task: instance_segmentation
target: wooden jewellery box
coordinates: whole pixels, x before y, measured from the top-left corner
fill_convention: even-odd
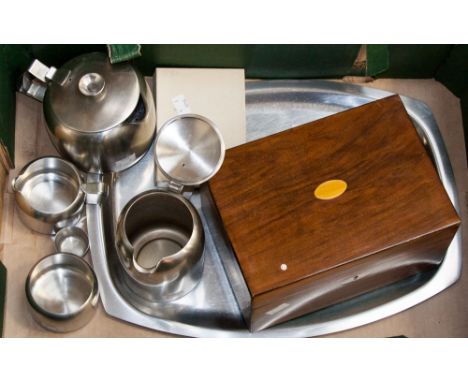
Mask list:
[[[251,331],[256,331],[331,305],[400,280],[421,271],[429,270],[439,265],[460,223],[460,219],[446,193],[428,154],[399,97],[392,96],[227,150],[223,166],[202,190],[204,212],[212,219],[219,219],[212,233],[244,318]]]

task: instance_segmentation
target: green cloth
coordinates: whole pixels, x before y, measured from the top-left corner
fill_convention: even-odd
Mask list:
[[[110,60],[111,64],[127,61],[137,57],[141,57],[141,46],[138,44],[107,44],[108,49],[108,53]]]
[[[381,78],[434,78],[440,67],[452,50],[453,45],[431,44],[388,44],[372,45],[367,45],[367,57],[368,63],[367,74]]]
[[[388,70],[389,66],[389,52],[388,45],[378,44],[380,45],[374,44],[370,45],[367,45],[367,63],[366,76],[375,76]]]
[[[434,78],[442,83],[457,96],[460,97],[466,96],[468,88],[468,45],[455,45],[439,68]]]
[[[22,72],[31,61],[23,45],[0,45],[0,143],[6,147],[12,159],[13,158],[14,146],[14,134],[15,118],[16,102],[15,93],[17,81]]]

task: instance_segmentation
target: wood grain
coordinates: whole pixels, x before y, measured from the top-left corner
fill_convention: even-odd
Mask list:
[[[222,168],[209,183],[209,188],[253,299],[257,296],[337,268],[369,256],[368,263],[372,263],[371,256],[388,249],[408,244],[424,235],[448,229],[452,237],[460,221],[441,183],[434,167],[417,133],[398,96],[392,96],[262,139],[228,150]],[[332,179],[343,179],[348,185],[346,192],[334,200],[319,200],[314,197],[314,191],[320,183]],[[281,269],[284,263],[287,267],[286,271]]]

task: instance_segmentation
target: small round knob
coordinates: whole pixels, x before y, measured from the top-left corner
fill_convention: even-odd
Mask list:
[[[80,78],[78,85],[80,91],[83,95],[88,96],[96,96],[102,92],[105,86],[105,80],[100,74],[96,73],[87,73]]]

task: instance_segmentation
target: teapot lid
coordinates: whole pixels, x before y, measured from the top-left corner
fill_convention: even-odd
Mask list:
[[[169,119],[160,129],[155,140],[155,160],[160,170],[168,179],[177,184],[185,186],[197,186],[207,181],[217,173],[223,163],[225,152],[225,146],[221,134],[212,121],[202,116],[194,114],[183,114]]]
[[[104,53],[92,53],[79,56],[65,63],[57,72],[60,81],[50,82],[44,98],[44,111],[48,124],[52,126],[60,124],[81,132],[100,132],[118,125],[128,119],[137,108],[140,95],[140,81],[144,81],[131,65],[126,63],[112,64]]]

